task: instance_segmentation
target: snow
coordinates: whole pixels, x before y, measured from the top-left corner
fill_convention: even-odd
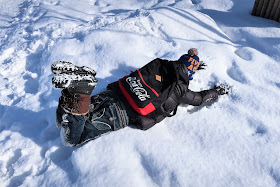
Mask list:
[[[255,1],[249,0],[151,0],[81,0],[77,1],[63,0],[20,0],[16,1],[0,0],[0,149],[0,186],[280,186],[280,127],[279,123],[280,109],[279,105],[280,87],[280,37],[279,22],[249,15]],[[55,111],[61,91],[52,87],[50,65],[56,61],[63,60],[92,67],[97,73],[98,83],[93,95],[105,89],[108,83],[115,81],[157,57],[176,60],[191,47],[198,47],[200,59],[208,65],[206,70],[197,72],[190,84],[190,89],[197,91],[210,88],[220,82],[228,82],[232,87],[232,94],[218,98],[218,102],[201,107],[180,106],[176,116],[166,119],[147,131],[143,131],[130,127],[105,135],[80,147],[73,148],[63,146],[55,122]]]

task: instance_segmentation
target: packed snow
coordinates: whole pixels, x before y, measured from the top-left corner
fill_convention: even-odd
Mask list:
[[[9,187],[26,186],[170,186],[280,186],[280,109],[279,105],[280,89],[280,23],[251,15],[254,0],[76,0],[20,0],[14,1],[0,0],[0,146],[0,185]],[[199,48],[199,58],[207,64],[207,69],[198,71],[190,83],[190,90],[197,91],[212,88],[216,83],[227,82],[232,88],[231,95],[221,96],[217,102],[201,107],[180,106],[176,116],[166,119],[147,131],[143,131],[130,127],[105,135],[80,147],[71,148],[63,145],[55,124],[55,113],[61,91],[53,88],[51,82],[53,76],[50,69],[52,63],[61,60],[91,67],[97,72],[98,83],[93,95],[105,89],[108,83],[115,81],[157,57],[175,61],[191,47]]]

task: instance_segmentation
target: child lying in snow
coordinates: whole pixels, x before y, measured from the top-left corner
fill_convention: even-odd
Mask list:
[[[51,67],[52,71],[55,75],[52,80],[52,82],[55,88],[62,88],[62,94],[60,98],[56,114],[57,125],[61,130],[61,138],[65,145],[72,146],[81,145],[106,133],[118,130],[127,126],[133,125],[143,130],[147,130],[167,117],[175,116],[178,104],[187,104],[197,106],[217,99],[219,95],[228,94],[228,86],[223,84],[215,87],[212,89],[199,92],[194,92],[188,89],[189,82],[196,70],[204,69],[205,64],[199,62],[198,53],[198,49],[192,48],[177,61],[170,61],[157,58],[143,67],[118,81],[112,83],[107,86],[107,90],[94,96],[90,96],[98,81],[95,77],[96,72],[87,66],[79,67],[69,62],[61,61],[53,63]]]

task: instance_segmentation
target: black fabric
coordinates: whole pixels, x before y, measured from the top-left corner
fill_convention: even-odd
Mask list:
[[[189,84],[188,73],[185,65],[180,63],[176,61],[169,61],[169,63],[173,63],[175,71],[177,71],[179,75],[179,81],[175,85],[174,89],[170,95],[161,107],[157,108],[156,110],[149,114],[144,116],[139,114],[135,111],[133,109],[130,105],[126,100],[120,90],[118,82],[110,83],[107,88],[113,91],[119,98],[124,104],[127,109],[127,111],[131,125],[134,125],[140,129],[146,130],[152,127],[157,123],[161,122],[164,118],[169,116],[165,114],[168,113],[172,115],[175,110],[175,113],[179,104],[188,104],[196,106],[200,105],[206,102],[212,101],[218,98],[218,93],[215,89],[200,91],[202,92],[194,92],[188,89]]]
[[[147,64],[141,68],[131,73],[123,78],[119,80],[120,88],[123,94],[132,107],[137,112],[142,115],[146,115],[162,105],[165,100],[169,97],[173,90],[179,79],[179,75],[175,68],[174,63],[170,62],[170,61],[157,58]]]
[[[187,104],[195,106],[198,106],[203,104],[217,99],[218,97],[218,93],[215,89],[200,91],[202,92],[194,92],[188,89],[188,85],[186,84],[182,81],[180,81],[176,86],[173,93],[171,95],[166,101],[163,106],[164,110],[171,113],[173,111],[177,108],[179,104]],[[108,86],[108,89],[114,90],[112,91],[117,94],[122,101],[127,109],[127,110],[131,125],[134,125],[140,129],[145,130],[146,130],[152,127],[157,123],[161,122],[166,116],[160,109],[157,109],[153,112],[145,116],[141,115],[134,111],[131,107],[127,102],[120,91],[117,82],[114,82]]]
[[[123,94],[120,89],[118,81],[112,83],[107,86],[107,89],[112,90],[119,98],[123,102],[127,109],[129,118],[131,123],[132,124],[143,130],[149,129],[150,128],[161,121],[166,117],[176,113],[176,107],[177,109],[178,104],[173,107],[169,107],[170,110],[166,110],[166,108],[162,106],[169,106],[165,104],[164,104],[151,113],[145,116],[138,114],[130,105],[125,98]],[[180,84],[183,84],[187,86],[189,85],[188,72],[184,64],[180,63],[176,61],[168,61],[168,63],[172,64],[173,67],[173,71],[177,71],[178,77],[179,80],[174,80],[174,82],[168,84],[172,84],[174,85],[171,92],[170,91],[169,96],[165,101],[165,103],[174,91],[174,89],[180,80]]]
[[[195,92],[188,89],[188,86],[184,85],[186,84],[179,83],[175,88],[174,95],[173,93],[170,99],[170,101],[172,97],[172,99],[175,103],[182,104],[187,104],[195,106],[198,106],[203,104],[217,99],[219,94],[217,90],[213,89],[209,90],[204,90],[199,92]],[[169,105],[169,107],[175,104],[171,102]]]
[[[95,87],[96,84],[93,84],[93,82],[88,80],[72,80],[70,86],[66,89],[70,90],[68,91],[72,93],[77,93],[91,95],[92,92]]]
[[[155,110],[155,111],[145,116],[141,115],[138,115],[137,118],[134,118],[133,123],[134,121],[133,125],[134,125],[138,128],[142,130],[146,130],[152,127],[157,123],[161,122],[164,118],[166,118],[165,114],[162,113],[162,110],[158,109]]]

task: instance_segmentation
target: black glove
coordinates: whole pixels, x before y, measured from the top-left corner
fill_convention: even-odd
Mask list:
[[[208,66],[202,61],[201,61],[197,69],[197,70],[201,70],[206,68],[204,67]]]
[[[220,84],[215,86],[214,88],[218,93],[220,95],[228,94],[230,91],[230,86],[224,83],[222,83]]]

